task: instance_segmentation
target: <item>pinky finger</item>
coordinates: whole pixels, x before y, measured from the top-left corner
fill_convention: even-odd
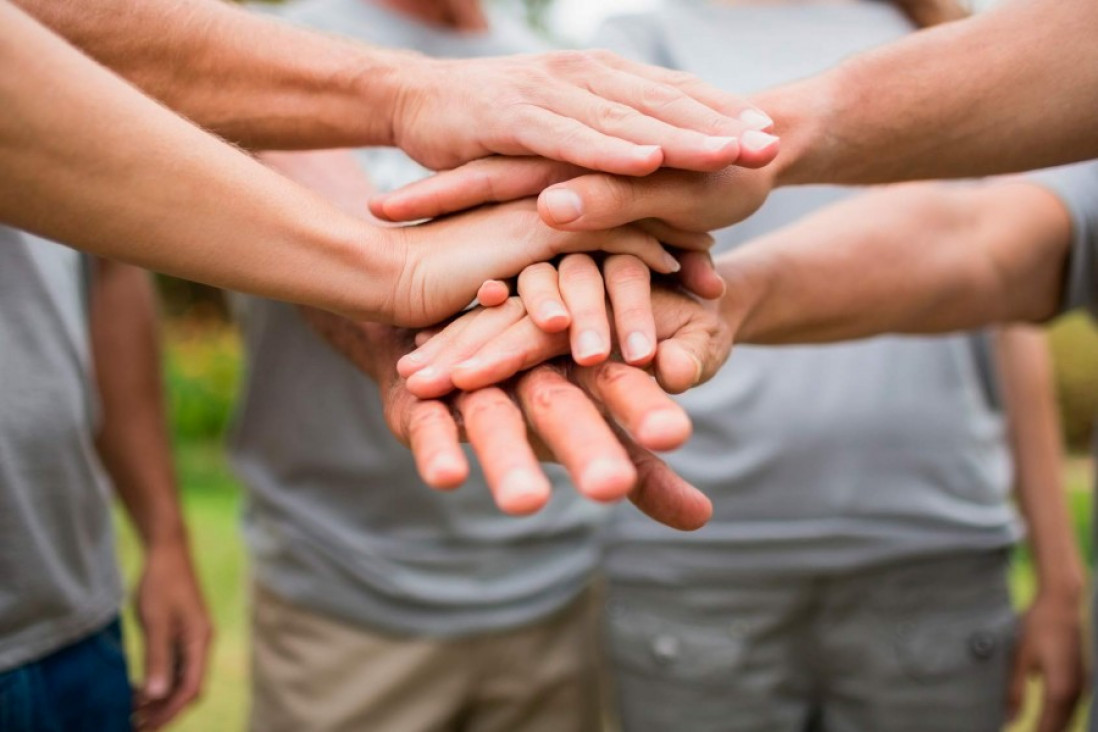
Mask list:
[[[628,499],[643,513],[654,520],[681,531],[694,531],[704,526],[712,516],[713,506],[707,496],[672,470],[665,462],[650,452],[640,447],[619,428],[619,439],[636,467],[638,477],[636,486]]]

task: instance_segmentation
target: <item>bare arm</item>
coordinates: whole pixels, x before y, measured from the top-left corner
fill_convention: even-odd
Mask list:
[[[634,252],[660,271],[676,266],[654,238],[623,230],[615,234],[569,235],[541,225],[531,203],[478,212],[425,226],[384,230],[348,214],[168,111],[87,58],[12,5],[0,0],[0,166],[5,176],[0,191],[0,221],[102,256],[231,289],[307,304],[366,320],[412,325],[434,324],[467,305],[485,280],[516,275],[527,265],[567,251],[608,249]]]
[[[1043,694],[1038,731],[1059,732],[1069,727],[1084,681],[1081,622],[1085,576],[1066,502],[1062,469],[1063,454],[1054,399],[1051,356],[1043,331],[1025,325],[1001,329],[996,340],[998,369],[1006,402],[1010,440],[1014,461],[1017,500],[1026,523],[1038,580],[1037,594],[1026,615],[1015,663],[1011,700],[1014,713],[1020,710],[1031,674],[1041,675]]]
[[[711,171],[732,163],[762,165],[774,157],[741,150],[737,138],[752,125],[738,118],[751,105],[686,77],[628,62],[609,54],[572,52],[493,59],[435,60],[413,53],[380,49],[303,30],[246,11],[221,0],[98,0],[92,4],[63,0],[17,0],[23,8],[97,60],[199,124],[235,142],[256,149],[292,149],[395,144],[429,167],[446,168],[489,154],[535,154],[621,174],[640,175],[663,165]]]
[[[139,690],[138,714],[151,729],[163,725],[198,696],[205,671],[211,628],[190,556],[189,544],[177,493],[165,414],[154,293],[147,273],[131,266],[99,259],[95,264],[91,314],[91,339],[102,410],[102,428],[97,437],[97,449],[144,547],[144,566],[136,597],[137,613],[144,634],[145,678]]]
[[[943,332],[1011,321],[1042,321],[1056,313],[1060,300],[1072,226],[1060,200],[1040,187],[1022,182],[1002,182],[980,186],[964,187],[935,184],[910,184],[868,193],[826,209],[719,258],[718,267],[729,288],[721,307],[728,321],[738,328],[737,340],[757,343],[824,342],[894,332],[922,333]]]
[[[384,233],[349,217],[150,100],[67,44],[9,3],[0,2],[0,159],[4,179],[0,203],[0,220],[98,255],[229,288],[313,304],[330,309],[381,317],[385,280],[398,270],[397,249]]]
[[[855,57],[823,75],[760,95],[754,100],[773,115],[783,142],[778,183],[875,183],[926,178],[965,177],[1013,172],[1098,157],[1098,128],[1094,124],[1094,111],[1098,106],[1098,5],[1090,0],[1009,0],[993,10],[961,21],[922,31],[882,48]]]

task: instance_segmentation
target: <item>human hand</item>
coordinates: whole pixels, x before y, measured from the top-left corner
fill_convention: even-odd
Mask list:
[[[773,158],[740,143],[747,131],[772,127],[770,118],[743,99],[714,88],[690,74],[639,64],[600,49],[480,59],[453,60],[409,56],[403,63],[391,120],[393,143],[429,169],[448,169],[488,155],[532,155],[622,175],[645,175],[663,166],[702,171],[714,171],[730,164],[761,165]]]
[[[773,167],[750,170],[734,165],[709,174],[666,169],[640,178],[594,173],[569,165],[537,158],[493,158],[483,159],[431,177],[392,192],[370,198],[370,211],[383,220],[403,221],[434,217],[491,202],[508,201],[538,194],[538,209],[543,221],[556,228],[574,231],[590,231],[634,223],[667,244],[676,246],[698,232],[707,232],[737,223],[758,210],[774,186],[776,173]],[[776,137],[770,145],[776,150]]]
[[[144,679],[137,691],[135,710],[138,729],[153,730],[163,727],[199,697],[207,666],[207,660],[213,633],[211,623],[185,542],[173,541],[149,546],[146,552],[145,565],[136,593],[136,613],[144,638],[145,669]]]
[[[573,347],[568,332],[545,332],[528,314],[521,298],[513,297],[500,307],[478,309],[462,315],[433,336],[423,339],[419,347],[398,361],[398,370],[407,380],[407,390],[423,398],[438,398],[455,388],[468,390],[482,388],[505,380],[544,361],[568,354]],[[650,312],[654,319],[655,356],[650,366],[660,386],[668,392],[679,393],[710,378],[727,359],[732,347],[738,319],[724,301],[733,296],[728,294],[720,303],[700,300],[673,287],[658,285],[652,288]],[[624,320],[617,331],[632,334],[634,325]]]
[[[1080,696],[1087,683],[1082,654],[1083,645],[1080,602],[1077,594],[1070,593],[1066,596],[1043,593],[1038,596],[1024,616],[1009,689],[1008,709],[1011,721],[1022,711],[1030,677],[1039,674],[1042,684],[1042,699],[1036,732],[1061,732],[1069,728]]]
[[[664,273],[679,271],[680,264],[655,238],[634,227],[621,227],[595,232],[562,232],[547,226],[540,221],[532,199],[498,206],[487,207],[421,225],[390,230],[396,239],[396,250],[399,260],[387,304],[393,323],[405,326],[429,326],[444,320],[468,305],[485,281],[516,276],[528,265],[552,259],[561,254],[584,251],[634,254],[653,270]],[[695,234],[692,243],[694,249],[707,249],[713,243],[709,235]]]
[[[504,387],[494,386],[457,395],[447,400],[416,398],[394,368],[398,354],[410,348],[410,334],[388,328],[388,332],[375,337],[374,377],[379,387],[387,421],[396,437],[411,448],[421,477],[429,486],[442,490],[458,487],[468,476],[468,464],[458,444],[463,435],[472,444],[498,507],[508,514],[524,514],[538,511],[549,499],[551,486],[538,464],[538,458],[562,462],[579,491],[590,499],[606,503],[628,497],[638,508],[655,520],[681,530],[693,530],[705,524],[713,508],[706,497],[675,474],[648,449],[663,450],[679,447],[690,435],[690,423],[683,410],[663,393],[644,372],[620,363],[606,363],[593,367],[573,367],[563,363],[539,365]]]

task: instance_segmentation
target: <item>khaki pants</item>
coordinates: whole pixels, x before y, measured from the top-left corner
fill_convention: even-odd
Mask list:
[[[299,608],[257,585],[254,596],[252,673],[253,695],[252,732],[582,732],[600,730],[595,601],[591,591],[536,625],[473,637],[445,639],[388,635]]]

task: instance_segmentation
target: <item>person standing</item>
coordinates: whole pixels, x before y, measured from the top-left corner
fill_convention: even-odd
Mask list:
[[[694,534],[679,534],[644,524],[629,510],[616,514],[607,535],[607,636],[622,727],[629,732],[682,729],[794,731],[999,730],[1035,658],[1044,677],[1075,692],[1046,702],[1050,730],[1067,726],[1082,679],[1077,612],[1083,572],[1065,514],[1041,508],[1046,492],[1061,490],[1058,444],[1052,413],[1048,353],[1039,335],[1008,329],[925,339],[888,338],[840,346],[781,349],[739,348],[733,366],[680,398],[697,427],[691,444],[666,459],[674,470],[713,498],[714,520]],[[627,55],[696,73],[723,88],[749,92],[819,72],[850,54],[893,40],[912,26],[893,5],[869,2],[708,5],[682,2],[654,14],[610,21],[601,42]],[[718,234],[718,247],[728,250],[847,195],[839,189],[816,187],[775,192],[753,218]],[[1021,534],[1009,497],[1014,484],[1030,524],[1042,589],[1025,624],[1017,627],[1006,582],[1010,549]]]
[[[455,727],[478,731],[598,730],[600,721],[592,576],[599,556],[595,534],[607,509],[578,495],[559,466],[545,466],[555,491],[550,503],[536,515],[518,517],[501,514],[478,467],[461,490],[442,494],[420,482],[413,457],[389,433],[377,385],[360,370],[361,359],[380,358],[375,348],[333,350],[314,325],[326,315],[271,301],[244,297],[237,301],[249,366],[231,445],[234,466],[247,488],[245,531],[254,571],[252,730],[430,730]],[[490,22],[477,3],[424,0],[390,3],[375,0],[304,0],[277,10],[291,22],[435,56],[474,57],[540,50],[544,47],[524,27],[502,18]],[[357,163],[382,190],[398,186],[427,173],[399,151],[374,148],[356,151]]]
[[[163,411],[153,292],[146,273],[126,265],[87,259],[67,247],[0,228],[0,441],[0,728],[6,732],[129,731],[134,711],[142,726],[157,729],[197,697],[204,673],[211,628],[190,558],[186,532],[177,499]],[[123,649],[119,616],[122,594],[111,515],[112,488],[119,495],[144,547],[144,565],[135,600],[144,641],[145,677],[133,698]]]

